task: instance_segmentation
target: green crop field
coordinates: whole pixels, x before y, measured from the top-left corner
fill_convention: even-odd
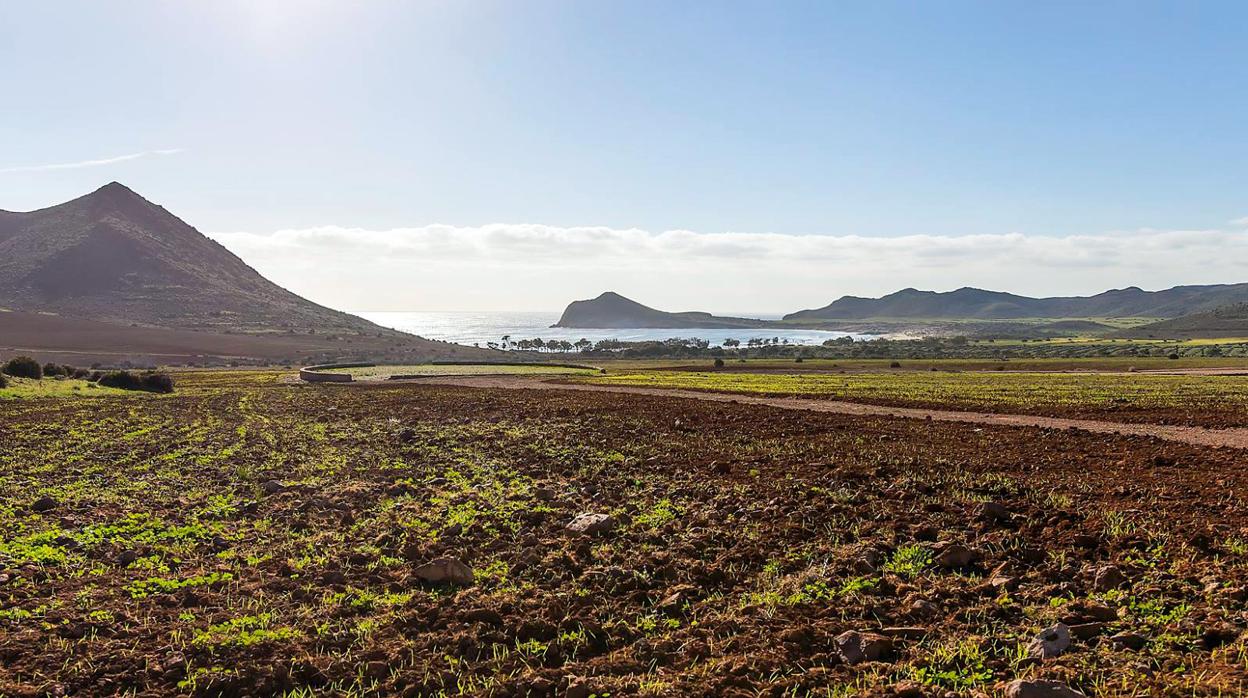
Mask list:
[[[45,397],[88,397],[112,395],[125,395],[126,391],[99,386],[83,380],[57,380],[51,379],[35,380],[7,377],[8,386],[0,389],[0,400]]]
[[[336,369],[327,369],[326,372],[348,373],[358,380],[383,380],[392,376],[479,375],[570,375],[595,373],[594,369],[536,364],[530,365],[477,364],[419,364],[417,365],[380,365],[376,366]]]
[[[831,373],[753,373],[722,371],[638,371],[590,377],[584,380],[592,384],[823,398],[881,404],[965,410],[1110,417],[1119,419],[1220,425],[1248,424],[1248,376],[1215,376],[1115,373],[894,371]]]

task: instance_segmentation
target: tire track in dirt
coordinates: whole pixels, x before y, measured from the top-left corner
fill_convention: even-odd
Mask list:
[[[1217,429],[1198,427],[1145,424],[1026,415],[894,407],[851,402],[793,397],[773,397],[744,394],[620,386],[606,386],[551,382],[540,378],[509,376],[434,376],[404,382],[482,388],[579,391],[658,396],[728,403],[769,406],[777,408],[865,416],[891,416],[923,420],[970,423],[999,426],[1016,426],[1081,430],[1087,432],[1151,437],[1201,446],[1248,449],[1248,428]]]

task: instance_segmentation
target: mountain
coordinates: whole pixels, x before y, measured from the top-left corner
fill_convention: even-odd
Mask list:
[[[0,300],[17,309],[55,312],[61,315],[180,329],[212,329],[256,333],[309,330],[350,333],[374,333],[385,330],[357,317],[317,305],[270,282],[232,253],[175,216],[116,182],[70,202],[28,213],[0,212]]]
[[[99,356],[208,356],[263,359],[342,358],[365,359],[469,358],[484,351],[431,341],[382,327],[355,316],[318,305],[272,283],[228,250],[164,209],[116,182],[70,202],[31,212],[0,212],[0,335],[12,349],[51,352],[66,350],[92,349]],[[93,338],[91,347],[81,347],[74,328]]]
[[[1212,309],[1235,302],[1248,301],[1248,284],[1184,286],[1152,292],[1135,287],[1109,291],[1089,297],[1034,298],[972,288],[962,288],[949,292],[936,292],[907,289],[875,299],[846,296],[822,308],[801,311],[784,316],[786,320],[856,320],[884,318],[931,319],[972,319],[987,320],[1035,318],[1142,317],[1171,318]]]
[[[761,327],[769,325],[766,321],[741,318],[720,317],[702,312],[665,312],[643,305],[609,290],[594,299],[575,301],[569,304],[554,327],[591,329],[598,328],[678,328],[720,329]]]
[[[1194,338],[1219,338],[1248,337],[1248,303],[1234,303],[1211,310],[1140,326],[1119,332],[1115,336],[1129,338],[1158,338],[1171,339]]]

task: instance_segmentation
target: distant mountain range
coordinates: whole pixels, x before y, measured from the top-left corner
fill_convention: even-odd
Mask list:
[[[996,320],[1028,318],[1093,318],[1126,317],[1172,318],[1193,313],[1208,311],[1232,303],[1248,301],[1248,283],[1228,285],[1182,286],[1155,292],[1145,291],[1137,287],[1109,291],[1088,297],[1033,298],[1001,292],[964,288],[949,292],[936,292],[907,289],[876,299],[845,296],[822,308],[786,314],[785,320],[858,320],[879,318]]]
[[[1111,334],[1115,327],[1094,320],[1113,318],[1161,318],[1169,321],[1145,325],[1133,331],[1142,336],[1167,336],[1162,333],[1183,331],[1209,337],[1208,332],[1221,332],[1234,325],[1222,321],[1235,315],[1235,308],[1248,308],[1248,284],[1184,286],[1153,292],[1134,287],[1109,291],[1089,297],[1034,298],[967,287],[946,293],[907,289],[876,299],[847,296],[821,308],[790,313],[779,321],[714,316],[704,312],[665,312],[641,304],[610,291],[593,299],[572,302],[555,327],[574,328],[662,328],[681,329],[704,328],[814,328],[860,332],[1016,337],[1068,336],[1072,334]]]
[[[79,199],[33,212],[0,212],[0,312],[0,345],[0,349],[54,351],[53,342],[73,340],[77,328],[97,339],[92,349],[126,355],[207,355],[260,358],[301,357],[461,357],[479,350],[434,342],[381,327],[359,317],[318,305],[272,283],[223,247],[172,214],[115,181]]]

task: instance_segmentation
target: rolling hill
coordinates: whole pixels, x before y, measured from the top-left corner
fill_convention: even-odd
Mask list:
[[[1178,339],[1237,338],[1248,337],[1248,303],[1234,303],[1211,310],[1140,326],[1116,333],[1117,337],[1144,339]]]
[[[554,327],[569,328],[634,328],[673,329],[684,328],[721,329],[763,327],[769,325],[766,321],[741,318],[721,317],[702,312],[665,312],[643,305],[609,290],[593,299],[576,301],[569,304]]]
[[[318,359],[347,358],[465,358],[484,351],[432,341],[379,326],[358,317],[313,303],[269,281],[231,252],[158,205],[152,203],[116,181],[73,201],[32,212],[0,212],[0,305],[3,348],[36,352],[75,351],[100,355],[148,356],[165,354],[176,346],[177,355],[264,359],[314,357]],[[74,337],[75,326],[91,339],[90,347]]]

